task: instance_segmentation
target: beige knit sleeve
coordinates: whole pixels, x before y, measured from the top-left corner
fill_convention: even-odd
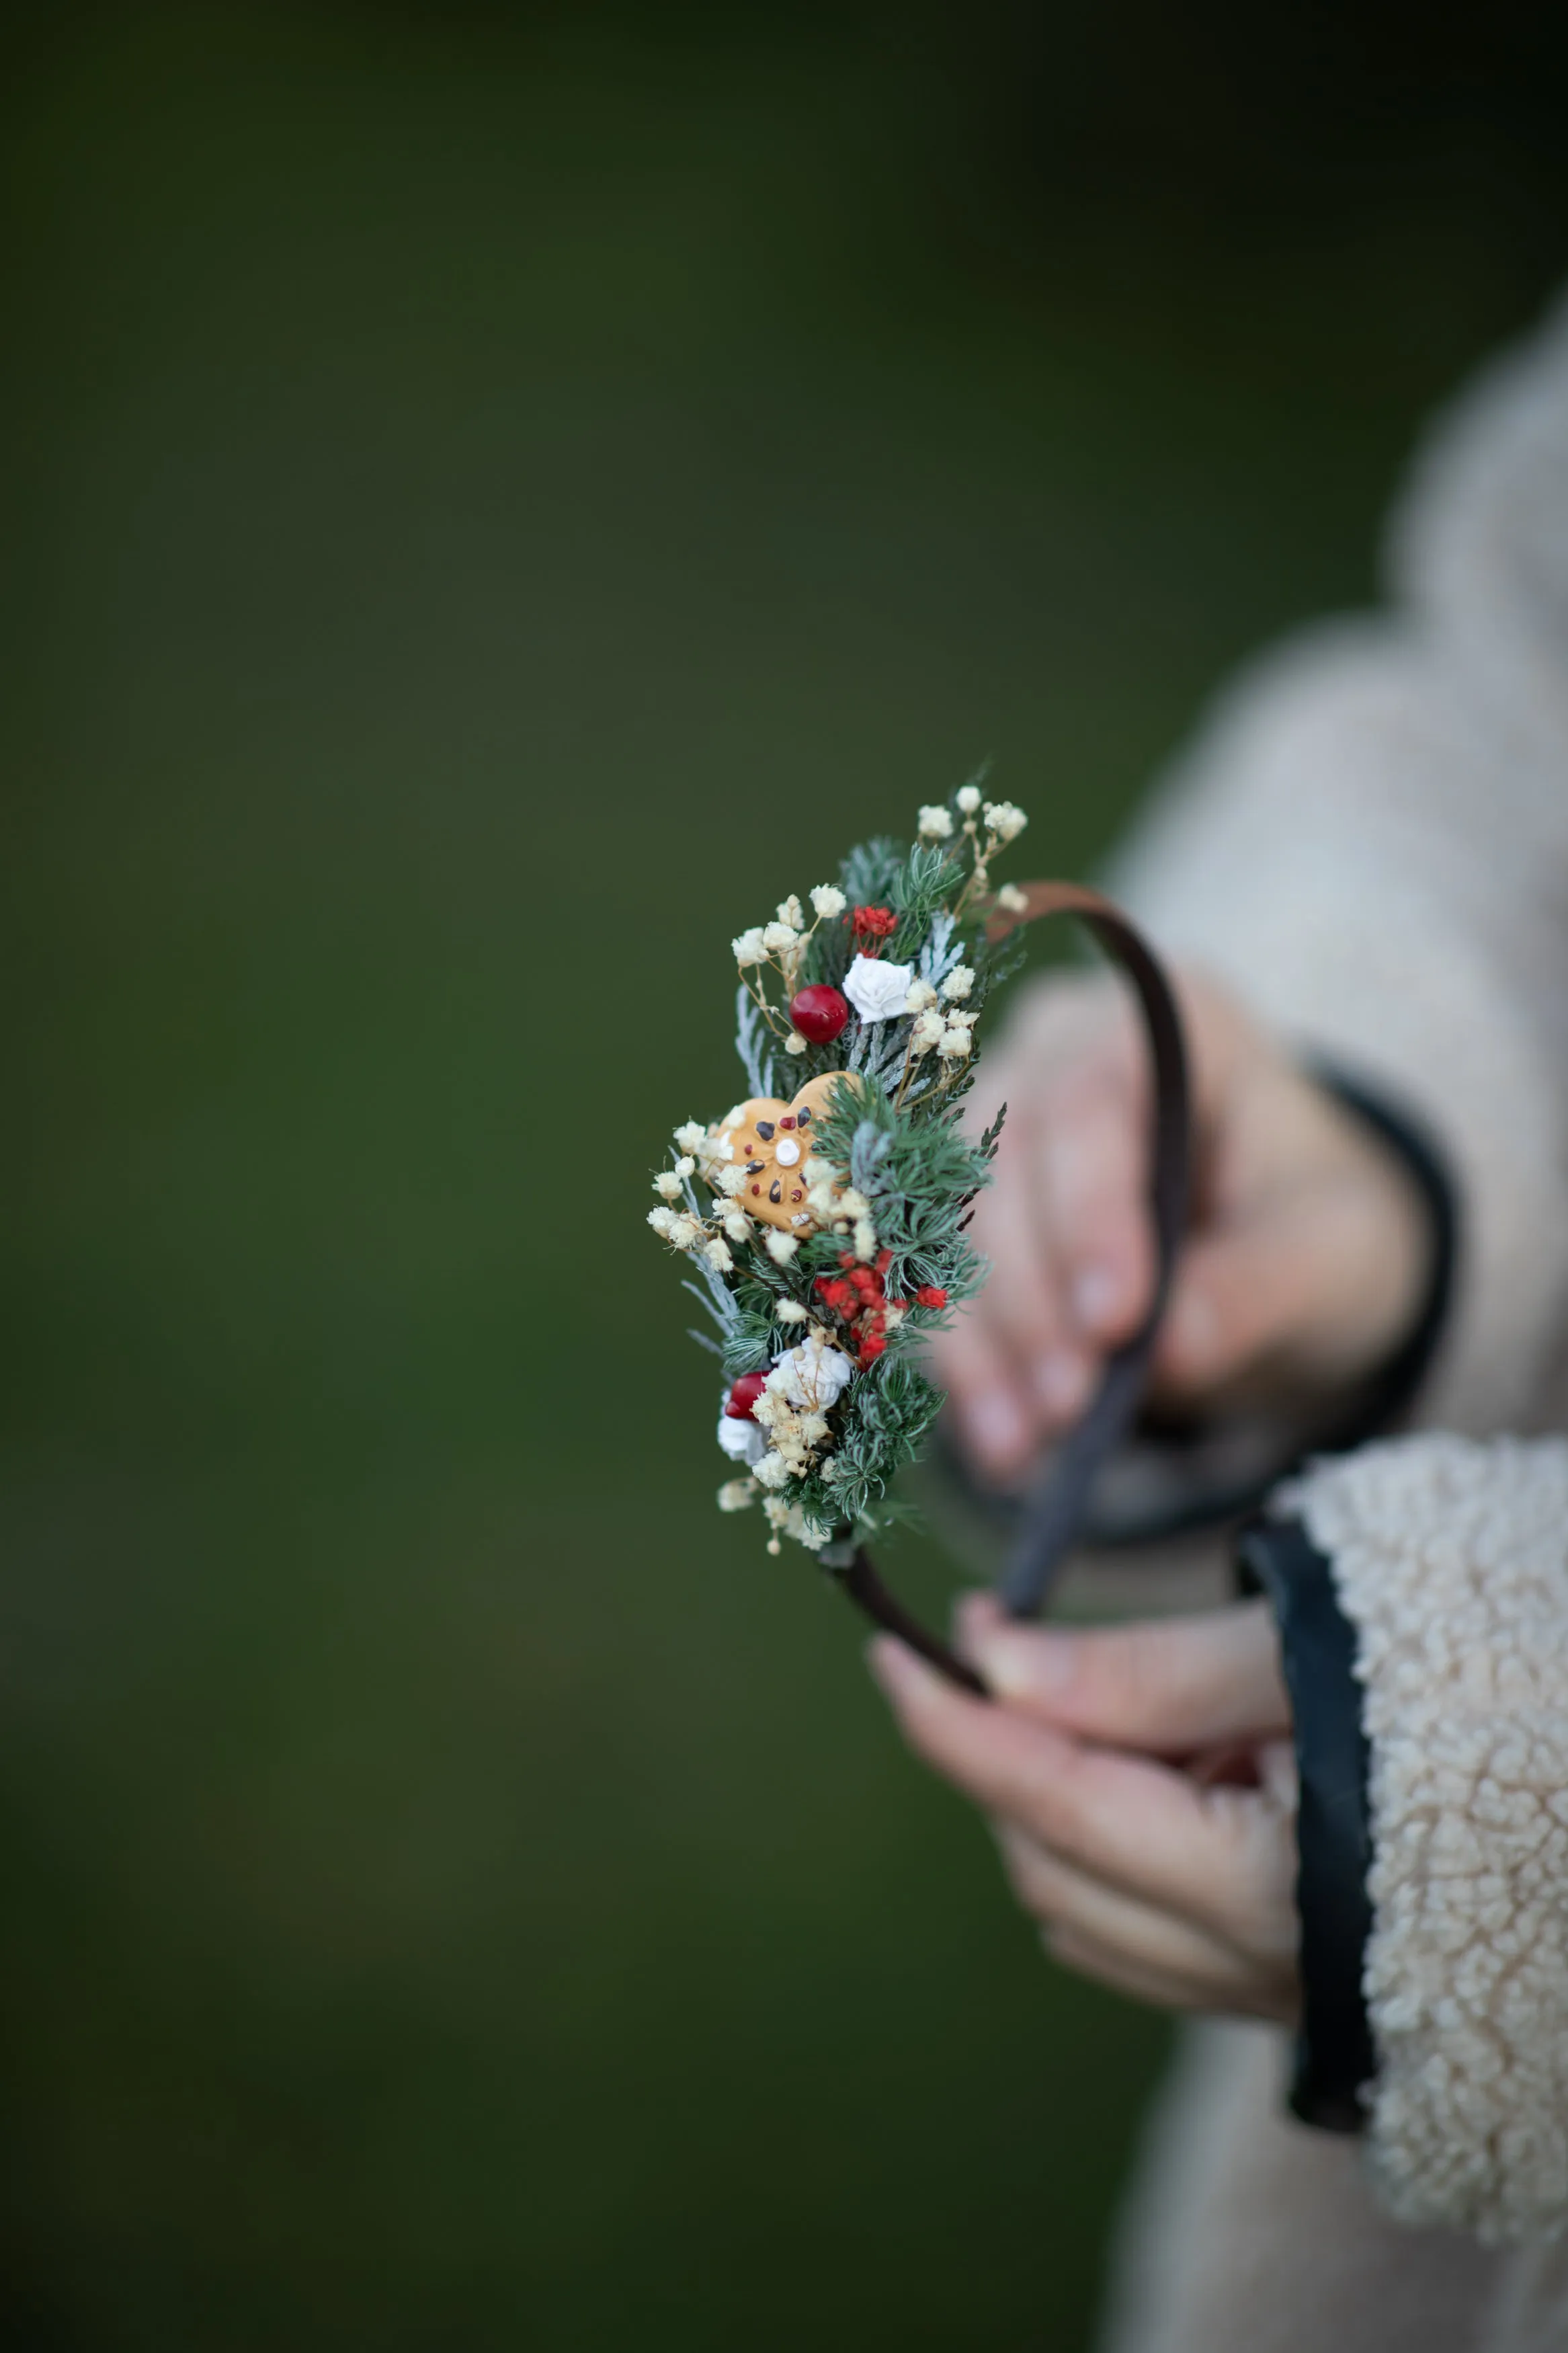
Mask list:
[[[1480,1431],[1524,1420],[1568,1324],[1568,312],[1531,346],[1494,371],[1433,437],[1394,535],[1395,601],[1386,617],[1318,632],[1245,678],[1160,794],[1112,882],[1167,952],[1214,968],[1285,1032],[1403,1097],[1445,1140],[1461,1183],[1468,1229],[1457,1312],[1426,1403],[1427,1417]]]
[[[1568,1442],[1422,1437],[1374,1447],[1310,1471],[1290,1499],[1331,1567],[1341,1604],[1356,1630],[1367,1739],[1374,1920],[1363,1977],[1379,2067],[1371,2095],[1367,2150],[1373,2179],[1385,2205],[1403,2221],[1470,2230],[1487,2242],[1544,2241],[1568,2227]]]

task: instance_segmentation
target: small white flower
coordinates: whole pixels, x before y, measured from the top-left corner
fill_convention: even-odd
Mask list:
[[[731,941],[731,948],[738,965],[742,968],[765,962],[767,952],[763,926],[752,926]]]
[[[769,1451],[755,1463],[753,1475],[761,1487],[775,1491],[786,1484],[791,1475],[789,1467],[781,1454]]]
[[[768,955],[784,954],[797,945],[798,933],[793,925],[782,921],[769,923],[762,934],[763,946]]]
[[[864,1262],[868,1263],[876,1258],[879,1249],[879,1242],[874,1226],[869,1219],[862,1218],[856,1222],[853,1238],[856,1254]]]
[[[744,1168],[738,1166],[725,1166],[718,1170],[716,1179],[718,1188],[722,1195],[729,1197],[738,1196],[744,1191],[747,1180]]]
[[[774,1307],[774,1318],[780,1324],[799,1324],[808,1322],[808,1309],[799,1303],[792,1300],[780,1300]]]
[[[917,1056],[929,1052],[939,1044],[944,1033],[945,1024],[942,1012],[934,1009],[922,1012],[916,1021],[911,1035],[911,1051]]]
[[[666,1238],[673,1247],[683,1251],[690,1250],[703,1235],[703,1228],[700,1221],[688,1214],[676,1213],[672,1216]]]
[[[731,1240],[742,1245],[748,1243],[752,1239],[751,1223],[743,1210],[731,1204],[721,1211],[721,1221],[724,1231]]]
[[[716,1435],[721,1450],[730,1459],[754,1466],[767,1451],[767,1436],[754,1420],[721,1414]]]
[[[768,1380],[768,1391],[802,1409],[818,1413],[830,1410],[854,1377],[855,1364],[840,1350],[814,1336],[778,1356]]]
[[[681,1177],[672,1170],[667,1170],[653,1177],[653,1187],[666,1203],[679,1199],[682,1192]]]
[[[832,1455],[822,1459],[818,1466],[820,1474],[825,1481],[831,1482],[837,1481],[842,1474],[842,1465],[839,1458]]]
[[[942,984],[941,996],[950,1002],[966,998],[971,993],[975,976],[972,968],[961,965],[954,968]]]
[[[864,1023],[875,1023],[904,1013],[914,970],[911,965],[895,965],[860,954],[856,955],[843,984],[843,991]]]
[[[805,928],[805,914],[798,896],[792,892],[784,902],[780,902],[776,910],[778,922],[798,932]]]
[[[806,1189],[807,1208],[818,1219],[831,1218],[835,1214],[837,1205],[837,1198],[830,1181],[824,1178],[812,1183]]]
[[[980,1016],[976,1010],[960,1007],[949,1008],[946,1015],[948,1026],[973,1030]]]
[[[973,816],[981,805],[982,795],[978,787],[971,784],[961,788],[956,796],[957,807],[966,816]]]
[[[750,1479],[735,1479],[726,1482],[717,1492],[717,1504],[721,1512],[732,1513],[748,1508],[756,1498],[757,1490],[754,1482]]]
[[[840,889],[830,883],[813,888],[809,894],[815,913],[820,919],[828,920],[842,914],[847,905],[846,896]]]
[[[706,1242],[701,1254],[709,1265],[721,1275],[733,1271],[733,1260],[725,1241],[718,1238],[714,1238]]]
[[[785,1043],[785,1051],[793,1056],[802,1054],[807,1050],[807,1039],[799,1033],[792,1029],[790,1035]]]
[[[953,829],[952,815],[944,805],[925,805],[918,811],[918,830],[923,839],[933,841],[950,839]]]
[[[1009,801],[984,804],[984,816],[988,826],[1003,842],[1011,842],[1025,829],[1028,822],[1026,814]]]
[[[661,1239],[668,1240],[671,1229],[675,1221],[675,1213],[668,1208],[658,1208],[648,1212],[647,1222]]]
[[[1001,887],[996,895],[996,905],[1006,912],[1020,914],[1026,913],[1028,905],[1027,894],[1018,886],[1009,882]]]
[[[846,1218],[853,1219],[868,1215],[870,1211],[870,1204],[866,1196],[855,1187],[846,1186],[839,1194],[836,1205],[840,1215]]]
[[[911,981],[906,1000],[905,1009],[911,1013],[919,1013],[935,1005],[937,1001],[937,991],[928,980],[918,977]]]
[[[765,1246],[769,1256],[781,1267],[788,1264],[799,1250],[799,1240],[794,1236],[776,1230],[769,1234]]]
[[[679,1153],[696,1155],[707,1142],[707,1131],[701,1124],[695,1121],[689,1121],[674,1131],[674,1140]]]
[[[967,1057],[972,1051],[972,1040],[968,1028],[951,1023],[945,1029],[937,1049],[940,1057],[950,1060]]]
[[[696,1162],[689,1155],[684,1155],[676,1161],[674,1173],[678,1179],[687,1178],[694,1173]]]

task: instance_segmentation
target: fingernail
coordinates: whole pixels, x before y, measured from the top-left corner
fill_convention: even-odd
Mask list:
[[[976,1636],[973,1657],[996,1696],[1039,1701],[1061,1694],[1072,1680],[1077,1658],[1072,1638],[1044,1630],[1021,1630],[1005,1626]]]
[[[968,1400],[964,1408],[964,1420],[973,1442],[982,1454],[994,1461],[1005,1461],[1021,1451],[1027,1435],[1022,1415],[1009,1392],[999,1388],[983,1392]]]
[[[896,1703],[913,1697],[932,1680],[929,1671],[916,1654],[890,1635],[878,1635],[867,1645],[866,1661],[873,1679],[888,1698]]]
[[[1098,1332],[1115,1316],[1121,1304],[1121,1286],[1114,1272],[1104,1264],[1091,1264],[1079,1271],[1072,1282],[1071,1294],[1075,1316],[1081,1326],[1089,1332]]]
[[[1052,1350],[1038,1360],[1034,1369],[1034,1387],[1042,1409],[1052,1418],[1065,1418],[1079,1407],[1088,1388],[1087,1373],[1082,1359],[1064,1350]]]

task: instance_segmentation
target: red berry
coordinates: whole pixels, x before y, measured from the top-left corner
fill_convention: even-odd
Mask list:
[[[848,1022],[850,1008],[839,989],[825,983],[803,987],[791,1000],[788,1016],[796,1031],[813,1044],[827,1044],[838,1037]]]
[[[947,1293],[944,1288],[926,1284],[916,1291],[916,1301],[921,1306],[932,1309],[944,1309],[947,1304]]]
[[[723,1409],[725,1418],[748,1419],[752,1418],[752,1409],[765,1388],[768,1377],[766,1373],[758,1371],[742,1376],[734,1382]]]
[[[885,1275],[891,1263],[893,1254],[889,1249],[883,1249],[879,1254],[875,1262],[876,1271],[880,1275]]]
[[[886,1351],[887,1342],[881,1335],[872,1335],[862,1340],[859,1349],[859,1362],[863,1369]]]

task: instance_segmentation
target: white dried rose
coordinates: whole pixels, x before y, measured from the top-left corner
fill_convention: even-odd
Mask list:
[[[809,894],[815,911],[819,919],[828,920],[842,914],[847,905],[846,894],[837,886],[829,884],[814,887]]]
[[[918,830],[923,839],[933,841],[950,839],[953,830],[952,818],[944,805],[926,805],[920,807],[918,814]]]
[[[1027,814],[1009,801],[985,803],[984,815],[988,827],[1004,842],[1011,842],[1025,829],[1028,822]]]
[[[738,965],[743,967],[765,962],[767,952],[763,926],[752,926],[731,941],[731,948]]]
[[[795,1237],[776,1230],[769,1234],[765,1246],[769,1256],[780,1266],[787,1265],[798,1251],[799,1242]]]
[[[913,974],[912,964],[896,965],[861,954],[856,955],[843,984],[843,991],[864,1023],[875,1023],[904,1013]]]
[[[966,998],[971,993],[975,976],[973,968],[960,965],[950,973],[942,984],[941,996],[950,1002]]]
[[[768,1391],[797,1408],[819,1413],[831,1409],[854,1376],[855,1366],[849,1356],[814,1335],[805,1342],[779,1355],[768,1380]]]
[[[767,1436],[754,1420],[721,1414],[719,1419],[717,1436],[721,1450],[730,1459],[754,1466],[767,1451]]]

